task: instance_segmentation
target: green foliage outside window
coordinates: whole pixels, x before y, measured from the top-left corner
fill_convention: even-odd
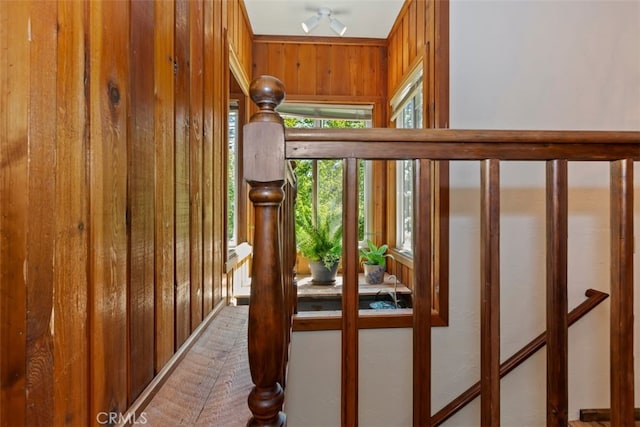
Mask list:
[[[313,165],[316,161],[318,182],[317,189],[317,217],[313,221],[323,221],[323,218],[329,218],[340,217],[342,210],[343,160],[297,160],[295,170],[298,187],[296,209],[296,224],[301,224],[309,218],[313,218],[313,194],[314,190],[313,173]],[[366,121],[338,120],[315,120],[306,118],[284,117],[285,127],[293,127],[300,128],[304,127],[343,128],[366,128]],[[364,163],[361,159],[359,170],[359,200],[358,235],[360,240],[364,240]]]

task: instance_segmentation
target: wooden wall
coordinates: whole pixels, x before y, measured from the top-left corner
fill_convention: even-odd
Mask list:
[[[372,39],[301,37],[254,36],[252,78],[266,74],[279,78],[285,85],[287,101],[325,102],[358,104],[356,103],[374,104],[374,123],[380,127],[384,122],[384,106],[387,84],[386,61],[387,49],[385,40]]]
[[[448,33],[449,23],[449,0],[406,0],[388,36],[388,93],[390,97],[397,91],[414,64],[420,59],[424,60],[427,98],[425,102],[428,127],[448,128],[449,115],[448,95],[449,89],[449,37]]]
[[[423,98],[424,126],[430,128],[448,128],[449,124],[449,0],[406,0],[390,32],[388,39],[388,93],[390,98],[403,87],[409,75],[421,60],[423,65]],[[448,162],[438,162],[430,172],[433,176],[434,196],[432,208],[434,221],[432,225],[435,234],[434,243],[439,248],[435,253],[432,266],[433,281],[439,284],[438,292],[433,294],[434,315],[432,320],[434,325],[444,325],[448,320],[448,268],[449,239],[448,218],[449,214],[448,191]],[[395,259],[390,262],[388,270],[393,273],[404,283],[413,289],[413,260],[399,253],[395,253]],[[387,205],[395,205],[395,162],[388,162],[386,172]],[[395,209],[385,210],[387,226],[383,233],[385,241],[395,242]],[[391,117],[390,106],[387,102],[388,117]]]
[[[228,44],[250,75],[252,33],[240,0],[219,0],[50,2],[26,1],[0,3],[0,425],[93,425],[99,412],[124,413],[202,321],[224,300],[225,219],[224,202],[228,68]]]

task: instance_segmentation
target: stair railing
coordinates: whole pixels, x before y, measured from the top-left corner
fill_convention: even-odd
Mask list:
[[[291,314],[283,289],[293,284],[283,282],[283,257],[280,240],[284,233],[279,217],[283,200],[288,161],[296,159],[344,159],[343,214],[343,266],[341,410],[342,426],[358,425],[358,320],[357,183],[359,159],[415,160],[413,334],[413,425],[433,426],[431,411],[431,263],[431,187],[429,170],[432,160],[472,160],[481,162],[481,354],[480,408],[482,425],[499,425],[500,415],[500,253],[499,249],[500,217],[500,162],[504,160],[542,161],[546,163],[547,320],[547,426],[565,426],[568,422],[568,357],[567,256],[567,166],[569,161],[609,161],[611,171],[611,285],[610,344],[612,425],[630,426],[634,423],[633,299],[633,161],[640,161],[640,132],[451,130],[447,129],[285,129],[275,109],[284,97],[284,86],[275,78],[262,76],[251,84],[251,96],[260,109],[245,128],[245,177],[251,186],[250,197],[255,207],[254,254],[249,320],[249,360],[254,386],[248,400],[253,415],[249,425],[283,425],[287,420],[282,410],[286,347],[288,343],[287,317]]]

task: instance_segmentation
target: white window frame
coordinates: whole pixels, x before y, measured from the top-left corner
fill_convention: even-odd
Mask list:
[[[390,102],[392,114],[391,121],[395,122],[396,128],[423,128],[424,124],[423,103],[423,69],[421,61],[409,74],[404,84],[392,98]],[[410,256],[412,252],[412,230],[406,228],[412,226],[413,210],[413,200],[408,203],[404,202],[407,194],[413,199],[413,180],[415,169],[414,160],[398,160],[396,164],[396,239],[395,246],[397,250]],[[406,178],[408,173],[412,179],[407,183]],[[407,116],[410,120],[404,120]]]

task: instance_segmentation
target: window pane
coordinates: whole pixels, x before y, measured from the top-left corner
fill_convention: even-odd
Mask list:
[[[237,132],[238,110],[232,107],[229,112],[228,121],[227,179],[227,232],[228,248],[236,246],[236,221],[237,217],[236,213],[237,173]]]

